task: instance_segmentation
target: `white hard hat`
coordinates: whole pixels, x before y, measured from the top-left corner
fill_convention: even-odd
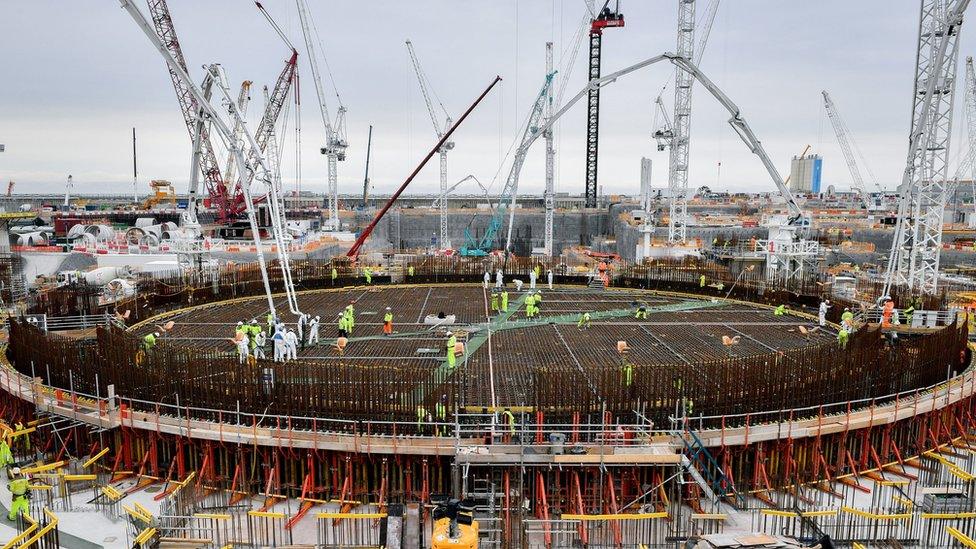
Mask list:
[[[237,324],[237,326],[242,326],[243,324],[243,322],[242,321],[238,321]]]
[[[447,335],[449,335],[447,336],[453,335],[451,331],[447,331],[446,334]]]
[[[15,476],[17,476],[21,474],[21,469],[18,467],[13,467],[11,470],[11,474]]]
[[[389,307],[384,308],[387,310],[391,310],[391,308]]]

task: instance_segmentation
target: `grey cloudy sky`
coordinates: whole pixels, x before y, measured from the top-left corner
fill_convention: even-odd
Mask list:
[[[450,181],[472,174],[486,183],[493,179],[544,78],[544,42],[555,41],[557,66],[562,72],[585,8],[582,0],[309,1],[339,91],[348,110],[348,160],[340,165],[340,187],[345,193],[361,189],[368,124],[374,124],[371,178],[375,192],[392,192],[435,140],[403,42],[410,37],[437,95],[458,115],[498,73],[504,80],[455,134],[456,148],[450,155]],[[185,190],[191,147],[162,58],[115,0],[0,0],[0,141],[8,147],[0,156],[0,182],[17,181],[17,192],[61,191],[66,173],[74,174],[76,192],[124,191],[131,188],[131,126],[139,132],[140,192],[149,179],[169,179]],[[904,168],[918,17],[918,0],[724,0],[720,8],[701,67],[738,104],[785,176],[790,157],[808,145],[825,156],[824,183],[846,187],[851,180],[821,105],[820,89],[829,89],[883,186],[894,187]],[[199,80],[204,63],[221,62],[235,87],[245,78],[255,81],[251,118],[256,126],[263,84],[272,85],[289,53],[249,0],[169,0],[170,7],[192,75]],[[641,155],[655,159],[654,185],[667,185],[667,152],[657,152],[650,135],[654,120],[653,100],[673,70],[663,65],[623,78],[602,92],[600,179],[606,192],[636,193]],[[770,190],[768,175],[727,126],[727,114],[700,88],[696,88],[692,126],[691,185],[736,190]],[[602,69],[606,73],[675,47],[676,1],[622,0],[627,27],[606,31]],[[320,191],[325,189],[325,161],[317,151],[324,137],[308,67],[301,68],[303,189]],[[564,117],[557,136],[557,191],[582,192],[585,115],[582,101]],[[303,42],[294,3],[290,0],[263,1],[296,45]],[[524,192],[541,192],[544,180],[541,140],[530,153],[521,179]],[[296,145],[292,115],[282,162],[287,185],[294,189]],[[436,188],[438,177],[435,158],[407,191],[428,192]],[[585,43],[566,93],[567,99],[585,84]],[[972,51],[971,29],[964,29],[960,61]],[[958,155],[962,123],[955,124],[954,138]],[[700,14],[708,2],[698,1]]]

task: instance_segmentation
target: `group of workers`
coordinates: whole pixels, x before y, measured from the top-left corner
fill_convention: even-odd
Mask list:
[[[503,313],[508,312],[509,295],[507,290],[503,288],[501,291],[496,289],[491,292],[490,303],[492,314]]]
[[[542,300],[542,292],[537,292],[533,293],[529,292],[525,299],[526,313],[527,318],[535,318],[541,311],[538,305]]]

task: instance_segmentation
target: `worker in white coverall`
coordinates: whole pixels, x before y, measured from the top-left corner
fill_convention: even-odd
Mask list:
[[[553,273],[551,269],[547,271],[547,277],[548,287],[550,290],[553,289]]]
[[[264,359],[266,358],[265,354],[264,347],[267,341],[266,333],[262,329],[255,338],[254,358],[259,359],[257,358]]]
[[[285,335],[285,361],[297,358],[298,337],[294,330],[289,330]]]
[[[489,286],[491,278],[490,272],[487,269],[484,273],[483,280],[484,287],[486,290]]]
[[[529,274],[530,282],[530,289],[535,289],[536,285],[537,275],[535,270],[530,270]]]
[[[276,329],[273,339],[273,358],[275,362],[280,362],[285,360],[286,348],[285,334],[283,330]]]
[[[828,300],[824,300],[819,304],[818,318],[819,326],[824,327],[826,324],[826,315],[830,305]]]
[[[246,337],[242,337],[236,341],[237,350],[239,355],[239,363],[245,363],[249,354],[249,341]]]
[[[307,344],[310,345],[315,344],[319,342],[319,336],[320,316],[317,315],[310,321],[309,326],[309,331]]]
[[[504,285],[504,277],[503,273],[501,269],[497,269],[496,272],[496,288],[502,288]]]

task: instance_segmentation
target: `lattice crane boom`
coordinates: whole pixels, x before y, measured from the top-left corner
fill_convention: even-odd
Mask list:
[[[443,105],[439,103],[446,119],[443,127],[438,123],[437,114],[431,99],[431,86],[422,68],[411,41],[406,39],[405,44],[423,96],[429,116],[438,140],[442,137],[444,132],[443,128],[447,128],[451,126],[453,122]],[[454,148],[454,142],[449,140],[438,150],[440,165],[440,195],[446,195],[448,190],[448,151]],[[439,201],[439,246],[446,249],[448,241],[447,214],[447,201],[446,197]]]
[[[908,155],[902,181],[898,188],[899,202],[897,221],[884,281],[884,295],[890,294],[892,286],[903,285],[913,292],[935,294],[938,285],[943,221],[948,183],[947,173],[958,50],[958,35],[969,0],[921,0],[911,127]]]
[[[668,242],[672,244],[682,243],[686,240],[688,179],[688,166],[690,154],[690,124],[693,78],[691,74],[679,67],[676,71],[674,91],[674,107],[669,166],[669,209]],[[695,31],[695,0],[678,0],[677,54],[689,60],[694,59]]]
[[[822,94],[824,101],[825,110],[833,128],[846,162],[852,178],[852,186],[859,196],[865,208],[869,207],[868,195],[865,188],[863,179],[859,170],[849,137],[849,130],[840,115],[830,96],[826,90],[822,90]]]
[[[242,81],[237,100],[237,108],[242,115],[246,116],[250,99],[250,88],[253,82],[249,80]],[[233,155],[228,153],[225,164],[224,171],[224,176],[227,181],[234,181],[235,176],[234,172],[235,168]],[[241,139],[241,133],[242,129],[241,124],[235,122],[234,131],[234,138],[236,142],[240,143]]]
[[[340,102],[334,122],[330,119],[329,110],[326,101],[326,95],[318,66],[318,61],[313,42],[312,25],[305,0],[296,0],[300,20],[319,106],[321,116],[326,133],[326,146],[321,148],[321,153],[327,156],[329,196],[329,215],[328,226],[337,231],[340,227],[338,212],[338,185],[337,162],[345,160],[347,146],[345,123],[346,109]]]
[[[587,106],[587,121],[585,186],[585,207],[592,208],[597,207],[598,181],[599,119],[600,87],[589,88]],[[592,81],[601,77],[601,67],[602,35],[605,28],[623,27],[625,23],[624,16],[619,11],[619,4],[614,10],[610,10],[609,5],[610,0],[606,0],[602,9],[596,14],[591,23],[589,36],[590,40],[589,51],[589,68],[588,79]]]

